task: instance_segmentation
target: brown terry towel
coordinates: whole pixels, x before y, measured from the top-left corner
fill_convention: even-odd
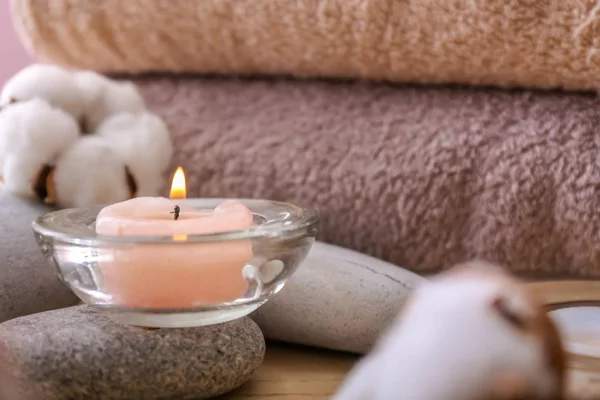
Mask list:
[[[600,7],[595,0],[375,0],[168,0],[11,0],[15,25],[28,49],[41,60],[66,66],[110,72],[171,71],[232,74],[270,74],[317,77],[363,78],[415,83],[459,83],[547,88],[596,89],[600,75]]]
[[[172,167],[182,164],[188,175],[189,197],[254,197],[295,202],[319,209],[322,219],[320,240],[361,251],[421,273],[429,273],[466,259],[481,258],[504,263],[520,274],[551,277],[600,277],[600,100],[585,95],[544,92],[398,87],[374,84],[278,81],[253,81],[189,78],[147,78],[137,80],[151,108],[164,117],[172,130],[177,151]]]

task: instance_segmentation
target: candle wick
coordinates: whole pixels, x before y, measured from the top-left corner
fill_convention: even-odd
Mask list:
[[[180,212],[180,208],[177,204],[176,206],[175,204],[174,211],[170,212],[170,214],[174,214],[174,220],[178,220]]]

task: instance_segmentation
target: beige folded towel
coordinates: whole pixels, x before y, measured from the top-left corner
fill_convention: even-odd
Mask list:
[[[16,27],[28,49],[41,60],[71,67],[94,69],[105,72],[176,71],[231,74],[277,74],[299,76],[382,79],[400,82],[435,83],[458,83],[549,88],[596,89],[600,73],[600,5],[594,0],[276,0],[12,0],[12,9]]]

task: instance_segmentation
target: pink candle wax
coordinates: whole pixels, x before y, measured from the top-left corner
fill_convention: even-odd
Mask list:
[[[236,241],[216,243],[198,243],[140,244],[130,248],[120,247],[102,250],[99,262],[103,277],[103,287],[117,305],[135,308],[185,308],[197,306],[208,306],[237,299],[242,296],[247,288],[247,281],[243,278],[242,269],[253,255],[251,241]],[[101,235],[116,236],[173,236],[175,240],[186,242],[187,235],[216,233],[250,228],[253,224],[253,214],[240,201],[227,201],[218,206],[212,213],[203,213],[180,204],[179,218],[175,220],[173,212],[178,201],[160,197],[141,197],[105,207],[99,214],[96,221],[96,232]]]

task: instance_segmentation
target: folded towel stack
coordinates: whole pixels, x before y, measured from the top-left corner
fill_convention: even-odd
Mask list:
[[[322,240],[359,250],[424,274],[476,257],[505,264],[521,275],[600,277],[600,166],[596,160],[600,145],[596,127],[600,121],[600,103],[592,93],[551,92],[540,89],[594,90],[600,73],[600,7],[592,0],[569,0],[542,2],[471,0],[422,0],[304,1],[238,0],[121,2],[117,0],[23,0],[11,2],[15,25],[28,50],[39,59],[66,67],[122,74],[159,73],[163,76],[136,78],[149,107],[167,121],[177,150],[173,165],[182,164],[188,173],[191,196],[253,196],[301,202],[318,208],[322,215]],[[385,81],[377,83],[298,81],[283,78],[336,78]],[[448,84],[495,85],[498,89],[452,87]],[[185,72],[204,76],[165,76]],[[230,75],[226,78],[209,78],[206,74]],[[438,87],[416,87],[411,84],[434,84]]]

